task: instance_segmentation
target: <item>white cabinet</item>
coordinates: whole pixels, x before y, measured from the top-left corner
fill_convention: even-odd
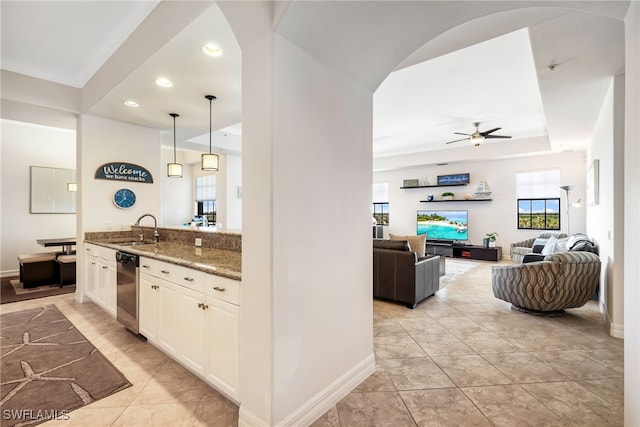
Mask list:
[[[208,306],[207,332],[208,340],[208,353],[206,371],[206,377],[209,382],[228,395],[237,398],[238,394],[239,356],[239,306],[208,296],[205,301]]]
[[[116,290],[117,284],[115,254],[115,250],[91,244],[85,244],[85,280],[87,296],[95,303],[100,306],[108,312],[114,317],[116,317]]]
[[[239,282],[187,268],[151,259],[141,258],[140,289],[139,332],[152,343],[231,398],[238,400],[239,330]]]

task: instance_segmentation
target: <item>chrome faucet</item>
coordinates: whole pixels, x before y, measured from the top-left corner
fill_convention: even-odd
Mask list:
[[[151,214],[147,213],[140,216],[134,225],[138,227],[140,232],[139,237],[141,242],[142,241],[144,240],[144,234],[142,230],[142,226],[140,225],[140,221],[145,217],[149,216],[150,217],[154,220],[154,242],[158,243],[159,241],[159,234],[157,224],[157,220],[155,216]]]

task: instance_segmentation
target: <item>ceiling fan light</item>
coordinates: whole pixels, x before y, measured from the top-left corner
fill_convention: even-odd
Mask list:
[[[201,154],[201,169],[208,171],[219,171],[219,156],[216,154]]]
[[[168,177],[173,178],[182,178],[183,174],[183,165],[178,163],[168,163],[167,166],[167,173]]]

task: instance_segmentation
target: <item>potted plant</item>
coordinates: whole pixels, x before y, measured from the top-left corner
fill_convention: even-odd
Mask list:
[[[446,192],[442,193],[442,199],[445,200],[453,200],[454,196],[454,193],[450,192]]]
[[[486,234],[484,239],[483,240],[483,246],[486,247],[495,247],[495,244],[498,234],[497,232],[491,232]]]

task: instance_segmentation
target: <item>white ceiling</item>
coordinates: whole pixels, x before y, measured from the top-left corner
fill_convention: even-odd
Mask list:
[[[453,132],[472,133],[474,120],[482,122],[481,129],[502,127],[496,134],[512,135],[508,147],[528,144],[532,137],[546,138],[553,150],[585,149],[607,88],[609,77],[621,71],[624,63],[624,29],[621,20],[576,11],[539,8],[493,15],[468,21],[449,30],[415,51],[380,86],[374,97],[374,156],[379,157],[397,157],[416,152],[447,149],[454,154],[463,142],[447,145],[443,143],[456,138]],[[234,125],[226,134],[237,134],[241,117],[241,52],[233,34],[215,3],[162,47],[146,54],[147,58],[134,66],[87,110],[91,114],[165,130],[165,143],[171,143],[172,121],[168,112],[180,113],[176,126],[179,144],[192,147],[185,140],[208,146],[209,106],[203,95],[210,93],[218,97],[213,106],[213,128],[219,129]],[[104,1],[98,2],[24,2],[2,1],[2,69],[82,88],[118,48],[140,39],[127,38],[142,21],[152,15],[154,6],[167,8],[171,2]],[[338,7],[340,3],[315,3],[295,2],[284,13],[293,16],[305,7]],[[213,58],[204,56],[200,49],[206,42],[215,42],[224,50],[223,57]],[[172,89],[158,88],[153,82],[158,76],[166,76],[175,82]],[[219,132],[215,139],[228,150],[239,150],[238,142],[231,146],[222,140],[225,132]],[[291,23],[291,17],[283,26],[283,32],[306,29]],[[125,99],[135,99],[141,106],[135,109],[123,106]],[[510,27],[514,32],[503,36],[496,30]],[[611,15],[620,15],[617,2]],[[553,72],[548,69],[549,64],[559,64]]]

